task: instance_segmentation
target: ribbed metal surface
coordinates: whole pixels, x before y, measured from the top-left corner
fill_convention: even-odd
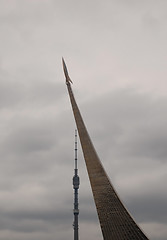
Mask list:
[[[69,94],[74,115],[78,131],[83,152],[91,185],[92,190],[96,206],[99,219],[104,240],[127,240],[148,239],[138,226],[130,215],[125,207],[119,198],[110,181],[104,169],[98,156],[92,143],[84,123],[78,107],[77,105],[69,82],[66,82]]]

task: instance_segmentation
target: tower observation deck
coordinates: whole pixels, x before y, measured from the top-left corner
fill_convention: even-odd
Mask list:
[[[131,216],[117,194],[105,171],[105,170],[98,156],[90,138],[81,115],[72,91],[70,80],[64,60],[63,61],[63,66],[66,78],[66,83],[72,107],[73,112],[79,135],[83,153],[86,164],[90,182],[97,211],[102,232],[104,240],[149,240]]]

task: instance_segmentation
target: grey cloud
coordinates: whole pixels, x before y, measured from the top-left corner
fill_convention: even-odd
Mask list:
[[[1,73],[0,90],[0,108],[3,109],[7,108],[8,109],[12,108],[16,106],[20,109],[24,109],[28,107],[28,106],[32,108],[34,110],[35,106],[38,107],[44,107],[49,104],[50,106],[53,104],[55,105],[58,100],[59,102],[65,93],[64,89],[62,84],[56,83],[47,79],[47,81],[43,81],[43,77],[39,77],[42,78],[38,80],[39,76],[38,77],[30,75],[30,71],[28,74],[24,73],[25,77],[21,80],[19,76],[18,77],[6,74],[2,69]],[[39,111],[38,110],[36,107],[36,111]],[[31,71],[31,69],[28,70]],[[47,75],[46,78],[48,78]]]
[[[0,88],[0,106],[1,108],[5,108],[11,106],[12,108],[14,104],[15,106],[21,100],[23,96],[21,91],[20,90],[20,85],[18,84],[14,81],[12,81],[12,77],[8,75],[1,69],[1,73]],[[8,79],[11,78],[11,81]]]
[[[45,223],[44,225],[41,220],[39,221],[33,221],[33,219],[29,220],[21,219],[19,219],[15,216],[14,218],[6,217],[6,214],[3,218],[3,220],[0,220],[1,226],[0,228],[4,230],[7,230],[15,232],[26,233],[41,232],[47,232],[48,230]]]
[[[145,198],[146,197],[136,199],[136,198],[129,200],[128,204],[127,205],[131,210],[131,212],[139,222],[145,221],[149,222],[153,222],[166,223],[167,219],[167,213],[166,206],[167,196],[158,196],[152,195],[154,196],[149,195],[149,197]]]
[[[56,208],[53,212],[53,210],[44,209],[40,211],[32,211],[30,210],[26,211],[22,210],[21,212],[17,211],[18,212],[11,212],[5,213],[5,216],[12,220],[12,219],[16,219],[17,221],[28,220],[32,220],[37,221],[39,220],[45,222],[51,221],[52,223],[53,224],[58,223],[56,224],[61,224],[62,220],[65,222],[68,222],[71,218],[71,212],[67,213],[69,214],[63,213],[62,212],[62,208],[60,212],[60,210],[56,210]],[[38,232],[38,229],[37,230]]]
[[[103,143],[103,147],[106,146],[111,147],[115,154],[119,156],[127,156],[131,158],[135,156],[139,156],[144,158],[148,158],[165,161],[167,153],[166,150],[166,136],[164,130],[166,127],[167,116],[166,112],[166,98],[160,99],[156,99],[149,97],[144,94],[139,94],[136,92],[123,90],[116,93],[110,93],[110,95],[106,96],[102,99],[97,100],[86,109],[88,113],[88,123],[93,126],[93,119],[96,119],[96,130],[90,130],[95,132],[92,137],[99,139],[98,144],[102,147],[101,141]],[[106,133],[110,133],[110,139],[105,137],[109,134]],[[107,112],[106,109],[106,105],[107,107]]]
[[[52,1],[2,0],[0,4],[1,29],[0,84],[0,111],[1,115],[0,128],[1,132],[0,147],[0,224],[1,228],[0,239],[27,240],[35,239],[48,240],[58,239],[63,240],[72,238],[73,204],[73,188],[72,190],[74,134],[75,125],[65,87],[61,63],[62,54],[66,58],[70,74],[73,78],[75,94],[86,124],[98,153],[115,187],[130,211],[140,224],[148,224],[152,221],[157,222],[164,228],[166,221],[165,210],[166,195],[162,186],[166,180],[166,139],[165,132],[167,119],[166,110],[166,68],[165,64],[166,42],[166,33],[163,29],[166,23],[166,18],[164,14],[166,3],[151,1],[118,1],[88,1],[82,2]],[[98,221],[82,154],[79,145],[79,170],[81,179],[80,194],[80,230],[81,238],[101,239]],[[154,226],[150,225],[148,232],[155,239]],[[160,235],[159,239],[164,239],[164,233]]]
[[[20,129],[15,129],[15,132],[10,134],[10,138],[6,140],[7,143],[5,147],[8,149],[9,149],[14,152],[16,151],[19,153],[30,153],[36,151],[44,151],[48,150],[54,146],[56,138],[55,133],[52,129],[48,129],[45,124],[42,126],[40,122],[39,126],[34,124],[34,126],[31,125],[31,126],[26,125]]]

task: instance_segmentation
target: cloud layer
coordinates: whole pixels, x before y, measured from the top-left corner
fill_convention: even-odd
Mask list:
[[[0,0],[0,30],[1,34],[0,43],[1,47],[0,66],[0,128],[1,132],[0,149],[0,240],[15,240],[54,239],[65,240],[73,237],[72,225],[73,221],[73,193],[72,184],[74,153],[74,135],[75,125],[64,81],[60,57],[64,56],[74,83],[73,90],[96,149],[109,176],[118,193],[130,212],[151,240],[165,240],[167,235],[166,229],[167,219],[166,205],[167,199],[166,184],[167,178],[167,136],[166,132],[167,112],[166,56],[167,51],[166,42],[167,32],[166,1],[143,1],[87,1],[81,2],[75,1],[11,0]],[[101,240],[102,237],[85,166],[80,146],[78,152],[81,183],[80,190],[80,238]]]

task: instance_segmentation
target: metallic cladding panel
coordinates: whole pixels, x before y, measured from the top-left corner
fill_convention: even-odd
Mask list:
[[[94,199],[96,206],[99,219],[104,240],[127,240],[148,239],[135,222],[119,198],[110,181],[104,169],[100,160],[92,143],[86,128],[78,107],[73,94],[71,87],[70,82],[66,82],[70,98],[74,116],[76,123],[84,156],[91,185],[92,190]]]

